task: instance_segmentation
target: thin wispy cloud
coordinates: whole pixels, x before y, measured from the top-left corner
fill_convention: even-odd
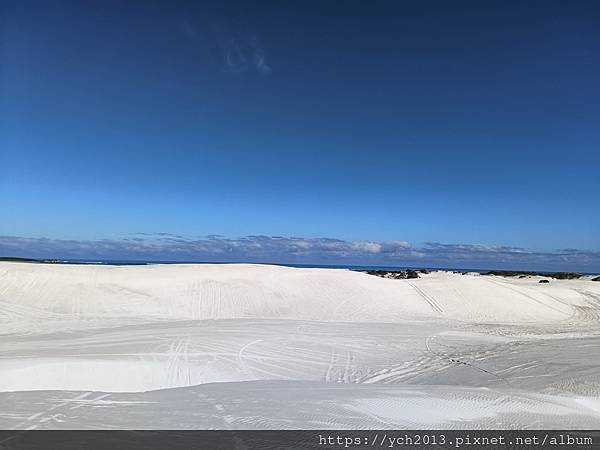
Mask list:
[[[215,47],[219,54],[221,68],[226,72],[232,74],[249,74],[253,73],[263,78],[269,76],[272,72],[272,67],[268,61],[265,49],[258,37],[255,33],[244,32],[245,27],[240,25],[234,26],[227,23],[216,23],[199,25],[183,19],[177,25],[182,35],[195,46],[204,47]]]
[[[262,76],[266,76],[270,75],[272,71],[270,66],[267,63],[265,53],[262,47],[259,42],[257,37],[253,36],[249,41],[249,48],[251,49],[252,59],[252,63],[256,71]]]
[[[512,269],[600,271],[600,251],[593,251],[574,249],[563,249],[552,251],[536,251],[518,247],[469,244],[447,244],[432,242],[417,246],[403,240],[387,241],[350,241],[332,238],[312,238],[254,235],[237,238],[229,238],[219,235],[211,235],[198,238],[188,238],[180,235],[162,232],[130,234],[120,239],[72,240],[10,236],[0,236],[0,255],[43,258],[78,259],[110,259],[176,261],[255,262],[325,264],[350,264],[439,267],[498,268]]]
[[[195,46],[216,45],[219,50],[222,68],[226,73],[235,74],[254,73],[261,77],[268,77],[272,72],[272,68],[267,59],[266,51],[256,34],[241,31],[244,27],[221,23],[203,27],[183,19],[178,25],[180,32]]]
[[[223,58],[226,70],[233,73],[254,72],[263,77],[270,75],[272,70],[267,61],[264,49],[260,44],[258,39],[254,36],[246,38],[239,38],[230,36],[220,42],[223,52]]]

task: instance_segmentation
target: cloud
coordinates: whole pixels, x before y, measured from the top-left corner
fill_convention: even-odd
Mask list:
[[[352,245],[353,249],[367,251],[365,252],[374,253],[380,253],[383,247],[383,245],[379,243],[373,242],[354,242]]]
[[[411,266],[462,268],[542,270],[557,270],[600,271],[600,251],[565,249],[543,252],[518,247],[471,244],[448,244],[429,242],[417,247],[405,241],[349,241],[332,238],[311,238],[255,235],[236,238],[230,238],[219,235],[210,235],[197,238],[189,238],[175,234],[160,232],[130,234],[118,239],[74,240],[26,237],[18,236],[0,236],[0,256],[17,256],[39,258],[78,259],[232,262],[262,262],[285,263]]]
[[[244,52],[236,41],[231,39],[225,44],[224,55],[224,59],[227,69],[232,72],[246,72],[249,66],[248,61]]]
[[[569,269],[586,268],[593,270],[600,270],[600,251],[595,251],[575,249],[567,249],[551,251],[537,251],[519,247],[501,246],[492,246],[473,244],[455,244],[427,243],[418,250],[424,258],[435,258],[438,262],[458,263],[467,262],[484,267],[486,263],[492,263],[495,268],[514,268],[533,267]]]
[[[229,23],[229,21],[208,23],[203,25],[195,24],[187,20],[181,20],[177,24],[180,33],[197,48],[211,47],[211,52],[217,44],[222,61],[221,66],[227,72],[233,74],[254,73],[263,78],[268,77],[272,72],[271,66],[268,62],[265,50],[259,39],[255,34],[245,31],[246,27],[241,24]]]
[[[230,72],[235,73],[241,73],[253,71],[262,77],[266,77],[270,75],[272,70],[267,61],[265,53],[257,38],[253,37],[243,39],[230,37],[222,41],[223,56],[226,69]]]
[[[264,51],[256,37],[252,37],[249,42],[249,46],[251,50],[252,59],[252,63],[255,69],[260,75],[264,77],[268,76],[272,72],[271,68],[267,63]]]

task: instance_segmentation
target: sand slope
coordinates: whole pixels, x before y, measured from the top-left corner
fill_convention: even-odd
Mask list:
[[[598,428],[600,424],[600,361],[589,356],[600,353],[600,283],[584,280],[557,280],[541,285],[536,277],[515,279],[436,272],[414,280],[389,280],[346,270],[294,268],[258,265],[195,265],[97,266],[0,263],[0,402],[9,407],[0,413],[0,428],[287,428],[436,428],[511,427]]]

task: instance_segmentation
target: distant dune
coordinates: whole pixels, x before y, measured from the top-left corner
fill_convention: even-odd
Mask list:
[[[600,284],[586,277],[539,284],[540,276],[513,278],[442,272],[422,273],[418,279],[390,279],[342,269],[310,269],[248,264],[123,266],[42,264],[0,262],[0,404],[0,428],[297,428],[600,428],[600,361],[589,356],[600,354]]]

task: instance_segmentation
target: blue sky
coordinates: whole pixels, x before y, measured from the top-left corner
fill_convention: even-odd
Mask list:
[[[0,10],[0,253],[38,255],[46,248],[46,257],[100,254],[110,257],[149,256],[125,244],[132,234],[170,233],[187,241],[185,249],[162,241],[159,252],[185,259],[219,259],[214,246],[201,251],[196,242],[214,234],[247,247],[233,259],[347,263],[406,263],[411,257],[399,251],[358,253],[352,243],[407,243],[424,263],[437,260],[451,248],[489,249],[488,264],[515,265],[499,248],[517,249],[518,255],[533,254],[537,265],[600,270],[600,209],[596,206],[600,189],[600,29],[600,6],[595,2],[289,2],[57,2],[5,1]],[[310,241],[312,252],[299,256],[276,236]],[[324,238],[349,243],[354,252],[329,253],[319,244]],[[468,265],[480,261],[467,252],[460,264]],[[268,246],[271,253],[251,253],[258,245]],[[100,251],[102,239],[118,245]],[[40,238],[54,242],[52,248],[41,247]],[[269,245],[250,236],[267,236]],[[524,266],[535,262],[517,255]]]

